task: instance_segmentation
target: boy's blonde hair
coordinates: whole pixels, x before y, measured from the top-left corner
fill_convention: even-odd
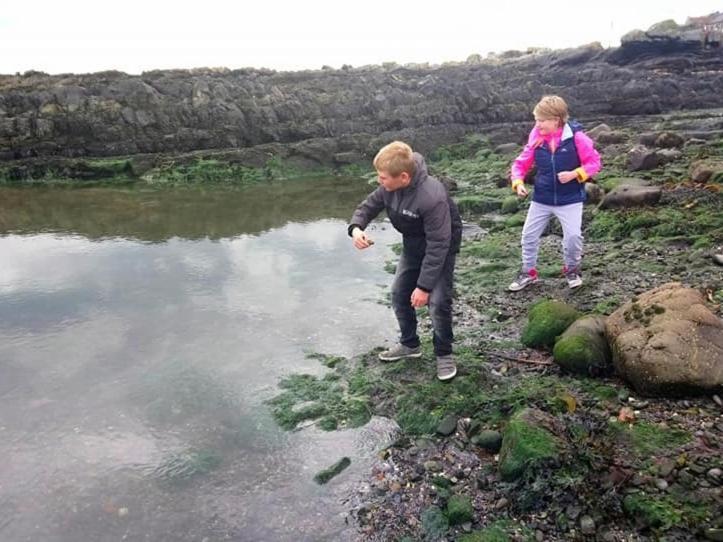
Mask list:
[[[395,141],[385,146],[378,152],[373,161],[373,165],[377,171],[384,172],[395,178],[403,172],[407,172],[411,177],[415,174],[416,166],[413,157],[413,151],[409,145],[401,141]]]
[[[561,126],[569,119],[568,107],[564,99],[555,95],[549,95],[547,96],[543,96],[534,109],[533,113],[536,120],[558,120]]]

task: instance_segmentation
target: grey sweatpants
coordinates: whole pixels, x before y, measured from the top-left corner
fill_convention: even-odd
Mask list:
[[[522,270],[526,272],[536,267],[540,238],[552,217],[556,217],[562,226],[563,234],[562,246],[564,264],[568,270],[579,270],[581,264],[583,248],[583,238],[581,230],[582,220],[583,202],[558,206],[542,204],[533,201],[530,206],[522,232],[521,242],[522,250]]]

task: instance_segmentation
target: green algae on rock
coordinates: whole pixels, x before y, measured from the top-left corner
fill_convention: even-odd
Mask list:
[[[555,339],[569,327],[580,315],[576,309],[565,303],[554,300],[543,300],[533,305],[528,314],[528,323],[523,331],[521,339],[522,343],[530,347],[554,345]]]
[[[531,409],[524,409],[513,416],[508,422],[505,432],[500,452],[499,471],[504,480],[511,481],[520,477],[527,469],[544,460],[557,458],[562,450],[563,445],[559,438],[539,422],[550,418],[550,416],[540,411]]]
[[[611,369],[612,355],[605,334],[605,318],[597,316],[586,316],[573,322],[569,328],[565,330],[555,344],[553,351],[554,360],[562,368],[570,372],[584,375],[595,376],[606,373]]]
[[[334,477],[341,473],[344,470],[351,464],[351,460],[347,457],[343,457],[338,461],[328,468],[321,471],[314,476],[314,481],[321,485],[325,484]]]

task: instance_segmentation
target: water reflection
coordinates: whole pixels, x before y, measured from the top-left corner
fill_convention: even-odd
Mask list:
[[[306,222],[327,218],[347,219],[352,206],[370,189],[365,183],[341,178],[329,178],[318,180],[285,181],[241,188],[209,189],[201,187],[166,189],[42,187],[24,188],[3,188],[0,200],[0,233],[29,233],[50,232],[75,233],[91,239],[116,236],[154,242],[176,237],[188,239],[236,237],[240,234],[254,234],[283,226],[289,222]]]
[[[105,190],[0,190],[2,225],[0,279],[0,454],[9,460],[0,463],[0,539],[7,540],[295,540],[336,540],[345,533],[340,500],[348,483],[365,471],[362,432],[322,433],[312,428],[292,434],[279,432],[261,401],[275,394],[278,378],[291,372],[322,372],[317,362],[304,357],[310,351],[350,355],[395,337],[392,313],[376,301],[391,278],[382,271],[384,260],[392,256],[386,244],[397,239],[388,228],[377,228],[375,249],[360,253],[352,249],[342,221],[368,187],[327,181],[268,193],[182,191],[162,193]],[[343,454],[354,458],[346,475],[319,489],[311,477]]]

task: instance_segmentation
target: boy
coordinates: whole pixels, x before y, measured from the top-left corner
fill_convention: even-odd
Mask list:
[[[450,198],[444,185],[428,173],[424,158],[405,143],[396,140],[382,148],[373,161],[380,186],[359,205],[353,215],[348,230],[356,249],[366,249],[373,243],[363,230],[384,209],[392,224],[403,235],[403,250],[398,264],[392,289],[392,305],[401,330],[400,343],[378,355],[381,361],[394,361],[404,358],[421,358],[421,349],[417,329],[416,309],[428,304],[433,326],[433,342],[437,368],[437,377],[441,380],[451,380],[456,374],[456,367],[452,351],[453,334],[452,327],[452,298],[454,265],[461,241],[462,224],[456,204]]]
[[[536,264],[540,238],[553,215],[559,220],[563,231],[563,272],[571,289],[582,285],[581,265],[583,246],[583,239],[581,231],[583,204],[586,198],[584,182],[599,172],[601,168],[600,157],[591,140],[582,130],[581,126],[573,121],[568,122],[568,108],[566,102],[558,96],[544,96],[533,110],[535,125],[529,135],[527,144],[512,165],[512,189],[521,197],[527,196],[528,192],[524,185],[524,177],[534,164],[537,168],[533,197],[522,232],[522,268],[520,274],[507,288],[511,291],[518,291],[538,281]]]

